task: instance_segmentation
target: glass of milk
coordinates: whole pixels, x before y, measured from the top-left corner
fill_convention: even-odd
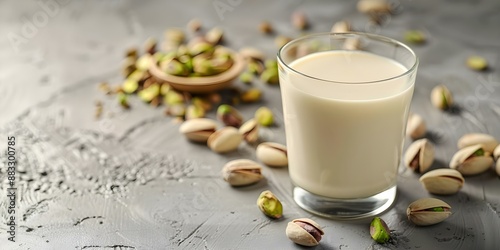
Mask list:
[[[400,164],[408,112],[413,93],[418,60],[414,52],[407,46],[395,40],[377,34],[354,33],[328,33],[309,35],[292,41],[282,47],[278,54],[280,82],[289,162],[289,173],[293,186],[293,198],[298,205],[309,212],[326,217],[341,219],[362,218],[379,214],[391,206],[395,199],[398,168]]]

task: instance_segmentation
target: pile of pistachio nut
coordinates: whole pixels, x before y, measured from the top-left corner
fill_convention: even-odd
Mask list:
[[[458,151],[454,154],[449,162],[449,168],[436,169],[428,171],[433,163],[435,158],[435,148],[432,142],[425,137],[427,133],[427,128],[423,117],[417,114],[411,114],[408,119],[406,134],[415,141],[408,146],[404,155],[403,160],[404,165],[417,173],[424,173],[419,180],[423,186],[429,193],[437,195],[453,195],[460,191],[465,182],[464,176],[468,176],[480,174],[490,170],[495,169],[496,173],[500,176],[500,144],[493,136],[482,133],[472,133],[464,134],[457,142]],[[437,199],[433,199],[422,202],[417,201],[409,205],[407,212],[408,219],[418,225],[429,225],[437,223],[447,218],[450,214],[451,207],[444,202]],[[453,96],[449,89],[444,85],[437,85],[431,92],[430,100],[435,107],[442,110],[449,110],[454,108]],[[424,207],[424,213],[421,212]]]

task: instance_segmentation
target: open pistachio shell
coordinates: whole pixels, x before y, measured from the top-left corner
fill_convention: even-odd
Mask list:
[[[408,206],[407,211],[407,216],[410,221],[417,225],[422,226],[426,226],[436,224],[443,221],[451,215],[451,206],[443,201],[438,199],[432,198],[424,198],[415,201]]]
[[[208,138],[207,143],[210,149],[215,152],[220,153],[224,153],[236,150],[243,139],[242,136],[236,128],[232,127],[225,127],[216,131]]]
[[[222,174],[225,181],[226,181],[232,186],[244,186],[248,185],[253,184],[261,180],[264,177],[261,173],[262,169],[261,165],[253,161],[245,159],[241,159],[235,160],[226,163],[222,170]]]
[[[259,160],[265,164],[271,167],[283,167],[288,165],[287,149],[284,145],[276,143],[268,142],[264,142],[259,145],[256,150],[256,155]]]
[[[434,160],[435,149],[432,143],[427,139],[421,139],[412,143],[408,148],[404,156],[403,160],[405,165],[416,172],[421,173],[427,171],[432,164]]]
[[[180,127],[179,131],[183,134],[190,140],[198,142],[206,142],[212,133],[213,134],[215,131],[217,126],[215,121],[205,118],[196,118],[198,119],[193,119],[185,121]]]
[[[357,8],[359,12],[367,14],[376,13],[388,13],[391,11],[391,7],[390,3],[386,0],[360,0],[357,5]]]
[[[462,187],[465,181],[461,173],[456,170],[452,169],[436,169],[425,174],[419,179],[428,192],[439,195],[448,195],[457,193]]]
[[[479,144],[480,145],[475,145],[466,147],[458,151],[452,158],[450,162],[450,168],[457,170],[464,175],[472,175],[479,174],[486,171],[493,163],[493,158],[486,152],[482,155],[475,155],[475,153],[484,149],[483,145]]]
[[[259,134],[259,126],[255,119],[251,119],[246,122],[239,128],[239,132],[243,135],[244,140],[250,143],[256,142],[258,140]]]
[[[481,133],[470,133],[462,136],[458,141],[457,145],[459,149],[461,149],[465,147],[474,145],[481,144],[483,145],[483,149],[488,152],[493,152],[496,146],[499,145],[498,141],[492,136],[487,134]]]
[[[444,85],[439,85],[435,87],[434,87],[431,92],[431,101],[434,106],[440,109],[445,110],[446,110],[452,107],[454,102],[453,101],[453,97],[451,93],[448,88]]]
[[[416,139],[422,138],[426,133],[426,126],[425,122],[421,116],[417,114],[411,114],[408,119],[406,133],[406,135],[415,140]]]
[[[314,221],[310,219],[306,218],[299,218],[301,219],[296,219],[288,223],[286,230],[287,237],[295,243],[300,245],[307,246],[315,246],[319,244],[321,237],[324,233],[319,225]]]
[[[500,145],[498,145],[495,149],[493,153],[494,159],[497,161],[499,161],[500,157]]]

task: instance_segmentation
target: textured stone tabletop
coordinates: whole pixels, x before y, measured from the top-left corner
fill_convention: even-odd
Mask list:
[[[265,179],[256,185],[237,189],[229,187],[220,176],[221,167],[230,160],[241,158],[255,159],[255,149],[243,143],[236,152],[223,155],[215,154],[202,145],[190,143],[178,131],[179,124],[163,114],[164,108],[152,108],[134,97],[130,100],[132,108],[125,112],[112,97],[105,96],[97,87],[100,81],[121,82],[120,67],[125,49],[142,43],[150,36],[160,38],[167,27],[184,27],[190,19],[197,17],[208,27],[218,26],[226,30],[227,46],[236,49],[250,45],[265,51],[272,58],[277,52],[272,36],[261,35],[257,28],[262,19],[271,21],[277,33],[294,37],[302,35],[290,25],[290,14],[295,10],[305,11],[311,23],[310,32],[329,31],[333,23],[345,19],[350,20],[356,30],[377,33],[401,40],[406,30],[415,29],[423,30],[429,40],[425,45],[412,46],[421,60],[411,110],[424,116],[436,147],[436,161],[432,168],[445,168],[456,150],[457,139],[467,132],[485,132],[500,140],[500,4],[499,0],[483,1],[394,1],[399,11],[379,27],[370,26],[367,17],[357,12],[354,1],[315,1],[215,0],[181,1],[88,1],[52,0],[28,1],[2,0],[0,4],[0,148],[2,152],[0,174],[0,249],[303,249],[286,238],[285,231],[287,222],[298,217],[312,218],[324,227],[325,236],[315,249],[500,249],[500,179],[492,169],[480,175],[468,177],[462,190],[455,196],[436,196],[452,205],[453,215],[442,223],[427,227],[416,227],[406,220],[406,208],[411,201],[424,197],[433,197],[418,182],[419,175],[401,167],[399,172],[398,197],[395,205],[381,216],[393,231],[393,241],[384,245],[377,244],[369,237],[369,220],[353,221],[334,221],[316,217],[302,210],[293,202],[287,169],[264,168]],[[236,106],[249,119],[259,106],[269,106],[277,116],[276,126],[261,130],[261,140],[285,143],[279,87],[256,83],[266,94],[260,103]],[[18,161],[16,177],[17,195],[16,215],[17,229],[15,243],[9,241],[6,161],[3,152],[7,149],[7,136],[15,136]],[[284,206],[284,218],[276,220],[267,219],[254,204],[259,193],[267,188],[279,196]],[[439,83],[445,83],[454,94],[460,112],[448,113],[434,108],[429,101],[430,90]],[[469,55],[481,55],[490,62],[490,71],[473,72],[464,65]],[[94,119],[95,100],[104,102],[104,116],[98,120]]]

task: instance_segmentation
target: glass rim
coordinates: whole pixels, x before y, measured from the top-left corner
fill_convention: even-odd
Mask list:
[[[321,32],[303,36],[295,39],[287,43],[278,50],[277,57],[279,62],[283,65],[289,70],[305,77],[320,81],[333,83],[340,84],[369,84],[385,82],[399,78],[403,77],[415,71],[419,63],[418,58],[415,53],[410,47],[403,43],[395,39],[390,38],[385,36],[375,34],[363,32],[349,32],[339,33],[325,32]],[[395,76],[387,78],[376,80],[370,81],[350,82],[330,80],[320,78],[312,76],[308,74],[303,73],[294,69],[288,64],[284,62],[282,56],[281,56],[286,49],[296,43],[305,40],[316,37],[331,36],[338,36],[341,35],[357,35],[363,37],[368,37],[380,41],[387,43],[392,43],[402,47],[409,51],[415,60],[412,66],[404,72]]]

